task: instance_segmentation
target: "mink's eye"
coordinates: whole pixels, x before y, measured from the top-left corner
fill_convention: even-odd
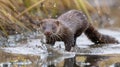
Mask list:
[[[52,32],[55,33],[57,29],[56,30],[56,26],[52,26]]]

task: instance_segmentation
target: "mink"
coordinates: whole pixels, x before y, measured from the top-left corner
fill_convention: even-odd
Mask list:
[[[71,10],[69,11],[65,13],[64,13],[56,19],[50,19],[52,18],[46,19],[41,20],[40,26],[41,30],[44,34],[46,37],[46,43],[49,44],[54,45],[56,41],[63,41],[65,44],[65,49],[66,51],[70,51],[72,47],[74,47],[75,46],[77,37],[81,35],[82,33],[86,33],[85,34],[90,40],[96,44],[102,44],[115,43],[119,43],[116,39],[110,36],[99,33],[93,26],[92,24],[87,21],[88,20],[86,16],[82,11],[76,10]]]

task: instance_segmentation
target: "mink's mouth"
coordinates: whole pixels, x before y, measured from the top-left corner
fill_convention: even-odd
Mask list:
[[[50,37],[51,37],[51,34],[44,34],[45,36]]]
[[[45,34],[45,33],[43,34],[47,37],[52,37],[53,36],[52,32],[51,34]]]

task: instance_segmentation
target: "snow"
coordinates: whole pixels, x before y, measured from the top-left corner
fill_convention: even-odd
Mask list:
[[[47,49],[46,48],[38,47],[42,45],[40,41],[40,39],[31,39],[31,41],[26,44],[22,44],[22,46],[20,43],[16,44],[20,46],[10,47],[1,48],[7,52],[19,54],[23,54],[28,55],[26,54],[35,55],[39,55],[43,53],[46,53],[47,51]]]
[[[18,54],[23,54],[28,55],[26,54],[34,55],[47,54],[47,49],[44,45],[44,47],[41,46],[43,46],[41,42],[40,43],[40,39],[28,39],[27,41],[29,42],[25,44],[17,43],[17,46],[9,47],[0,48],[2,49],[6,52]],[[94,48],[92,48],[88,47],[92,44],[94,44],[89,40],[88,39],[83,33],[81,36],[77,38],[77,46],[82,49],[83,52],[79,53],[80,54],[97,54],[95,55],[100,54],[120,54],[119,50],[120,52],[120,44],[115,45],[117,44],[112,44],[109,46],[98,47]],[[99,32],[101,32],[101,33],[109,35],[114,37],[120,41],[120,32],[108,30],[102,29],[100,29]],[[54,47],[57,48],[57,47],[61,47],[61,49],[64,49],[64,43],[62,42],[56,42]],[[88,50],[91,52],[89,53],[90,52],[86,53],[84,52],[84,50]]]

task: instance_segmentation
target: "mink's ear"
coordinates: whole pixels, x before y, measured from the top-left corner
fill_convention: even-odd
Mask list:
[[[56,23],[58,25],[61,23],[57,20]]]

